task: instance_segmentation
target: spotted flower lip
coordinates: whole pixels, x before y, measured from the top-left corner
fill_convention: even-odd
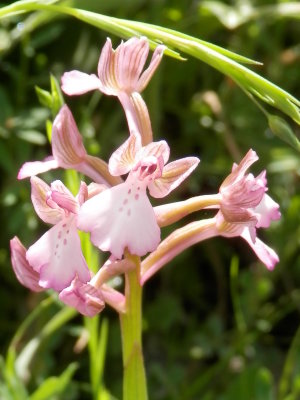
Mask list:
[[[84,283],[90,280],[91,275],[84,258],[81,250],[80,239],[77,230],[77,214],[81,205],[80,202],[86,198],[87,192],[86,185],[82,183],[78,197],[82,200],[78,201],[60,181],[53,182],[50,187],[38,177],[31,177],[32,193],[32,201],[36,211],[42,220],[55,225],[48,231],[35,243],[27,250],[26,257],[29,264],[39,275],[39,285],[44,288],[52,288],[58,292],[69,286],[76,275],[80,281]]]
[[[109,169],[111,174],[116,176],[129,173],[125,182],[112,188],[108,189],[84,203],[79,212],[78,221],[78,228],[84,231],[91,232],[91,241],[103,251],[110,251],[117,259],[121,259],[126,248],[133,254],[141,256],[155,249],[160,241],[160,229],[157,223],[154,211],[146,193],[147,187],[152,196],[158,198],[164,197],[179,185],[198,165],[199,159],[195,157],[188,157],[167,164],[169,157],[169,147],[165,141],[154,142],[142,148],[140,136],[133,133],[120,148],[113,153],[109,161]]]
[[[149,52],[149,45],[148,40],[144,37],[138,38],[134,37],[122,43],[113,51],[111,40],[108,38],[101,52],[98,64],[98,77],[94,74],[90,75],[76,70],[64,73],[62,77],[62,90],[69,95],[80,95],[89,91],[98,89],[107,95],[113,95],[117,96],[122,92],[130,93],[137,92],[141,92],[147,85],[158,66],[161,60],[165,46],[161,45],[157,46],[154,52],[148,68],[143,71]]]

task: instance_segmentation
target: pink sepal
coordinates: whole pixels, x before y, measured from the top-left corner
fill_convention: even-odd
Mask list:
[[[105,305],[101,291],[97,289],[93,286],[88,283],[82,283],[76,276],[73,280],[70,286],[66,288],[60,293],[59,297],[61,301],[70,306],[78,310],[82,314],[89,317],[92,317],[101,312],[105,306]]]
[[[76,274],[81,282],[85,283],[90,280],[90,273],[82,254],[80,242],[76,226],[76,216],[71,216],[63,220],[48,231],[34,244],[28,250],[26,256],[27,260],[34,270],[40,273],[40,278],[39,285],[45,288],[52,288],[58,292],[69,286]]]
[[[17,178],[20,180],[40,174],[59,167],[57,160],[53,159],[53,157],[48,157],[43,161],[27,162],[23,164],[18,173],[18,174]]]
[[[139,135],[133,132],[129,137],[111,156],[109,162],[109,172],[114,176],[118,176],[123,175],[129,172],[133,167],[135,162],[136,154],[141,147],[141,139]]]
[[[142,74],[138,82],[137,91],[139,92],[143,91],[148,84],[154,73],[158,67],[161,61],[164,51],[166,47],[162,45],[158,45],[160,46],[157,46],[153,54],[152,58],[148,67]]]
[[[252,240],[251,235],[248,228],[245,228],[241,234],[241,236],[250,246],[264,265],[270,270],[273,270],[275,266],[279,261],[279,258],[277,254],[273,249],[268,246],[258,238],[256,237],[255,241]]]
[[[156,198],[160,198],[164,197],[181,184],[193,171],[196,168],[200,161],[197,157],[185,157],[187,158],[180,159],[170,163],[165,166],[161,177],[154,180],[148,185],[149,191],[152,196]]]
[[[70,109],[65,104],[60,110],[54,121],[52,131],[52,150],[54,158],[57,160],[59,166],[63,168],[76,168],[76,165],[84,161],[87,154],[83,144],[82,138],[80,134]]]
[[[24,286],[28,288],[33,291],[38,292],[44,290],[39,284],[39,274],[35,271],[33,269],[29,264],[26,258],[26,249],[16,236],[10,241],[11,257],[12,266],[15,274],[19,282]]]
[[[48,197],[51,192],[50,188],[44,181],[37,177],[33,176],[30,181],[31,183],[31,199],[35,210],[38,215],[44,222],[49,223],[54,225],[60,221],[64,216],[64,211],[56,205],[57,206],[50,207],[47,202]]]
[[[136,160],[142,160],[144,159],[152,156],[158,158],[162,157],[163,163],[164,166],[168,161],[170,153],[170,149],[166,141],[162,140],[158,142],[152,142],[150,143],[144,147],[140,148],[140,149],[136,155]]]
[[[61,79],[61,87],[64,93],[68,95],[80,95],[96,89],[101,89],[101,83],[95,74],[88,75],[88,74],[75,70],[69,72],[65,72]]]

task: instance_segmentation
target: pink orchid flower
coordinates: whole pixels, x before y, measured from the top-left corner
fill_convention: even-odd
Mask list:
[[[157,46],[153,54],[151,62],[146,70],[142,72],[148,56],[149,50],[148,40],[144,37],[138,38],[134,37],[120,44],[115,51],[113,50],[111,40],[108,38],[101,52],[98,64],[98,77],[94,74],[90,75],[76,70],[64,73],[62,77],[62,90],[69,95],[80,95],[90,91],[97,89],[107,95],[119,96],[121,92],[127,93],[140,92],[144,90],[153,75],[159,64],[165,47],[161,45]]]
[[[117,96],[121,103],[125,112],[130,132],[137,131],[141,133],[143,145],[152,142],[152,131],[151,124],[147,108],[140,94],[144,90],[160,63],[165,47],[162,45],[157,46],[154,52],[148,68],[143,71],[149,52],[149,45],[148,40],[144,37],[138,38],[134,37],[120,44],[115,51],[113,50],[111,40],[108,38],[103,48],[99,59],[98,68],[98,77],[92,73],[91,75],[75,70],[64,73],[62,77],[62,90],[68,95],[80,95],[93,90],[99,90],[107,95]]]
[[[113,153],[109,161],[109,170],[112,175],[116,176],[129,173],[125,182],[107,190],[89,200],[81,207],[78,218],[78,228],[84,231],[91,232],[91,241],[103,251],[110,251],[115,258],[121,259],[126,247],[131,254],[142,256],[155,249],[160,241],[160,230],[152,207],[146,192],[147,187],[152,196],[158,198],[164,197],[179,185],[198,165],[199,159],[195,157],[188,157],[166,164],[169,158],[169,147],[165,141],[153,142],[142,148],[140,135],[132,134],[123,145]]]
[[[125,311],[125,298],[123,294],[104,283],[106,279],[122,272],[128,270],[128,264],[124,265],[124,260],[119,263],[109,263],[109,265],[104,264],[104,274],[103,272],[103,266],[96,275],[88,283],[82,283],[76,275],[69,286],[62,290],[59,295],[59,299],[67,305],[77,309],[83,315],[92,317],[102,311],[106,303],[121,313]],[[40,274],[33,269],[26,258],[27,250],[16,236],[10,241],[11,253],[11,258],[13,269],[17,278],[22,285],[33,291],[38,292],[45,291],[44,287],[40,286]],[[96,277],[100,273],[102,280]]]
[[[47,157],[44,161],[26,162],[21,168],[18,174],[18,179],[22,179],[36,175],[57,168],[70,169],[74,169],[89,177],[96,182],[101,183],[105,183],[111,185],[120,183],[120,179],[116,179],[109,174],[107,164],[98,158],[88,155],[84,147],[81,136],[78,129],[71,112],[65,104],[60,110],[54,121],[52,131],[52,150],[53,156]]]
[[[279,211],[279,206],[270,196],[266,194],[267,188],[266,171],[262,171],[256,178],[250,173],[246,174],[247,169],[258,159],[257,155],[251,148],[242,160],[239,165],[234,164],[231,174],[225,179],[220,188],[220,210],[216,217],[217,219],[217,226],[221,234],[227,237],[240,236],[247,241],[247,242],[255,252],[260,260],[266,265],[268,269],[273,269],[275,264],[279,261],[277,254],[269,247],[256,237],[256,229],[261,227],[265,228],[269,227],[272,220],[278,220],[281,215]]]
[[[27,251],[26,256],[28,263],[39,275],[39,285],[44,288],[52,288],[58,292],[69,286],[76,275],[80,281],[84,283],[88,282],[91,277],[89,270],[81,250],[80,239],[77,230],[77,217],[82,201],[87,198],[87,189],[86,184],[82,183],[77,200],[60,181],[56,181],[51,184],[51,188],[44,182],[40,179],[36,177],[31,177],[32,195],[32,202],[37,213],[43,221],[55,225],[47,232],[34,244]]]

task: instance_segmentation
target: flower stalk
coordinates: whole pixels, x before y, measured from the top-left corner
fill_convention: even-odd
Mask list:
[[[126,312],[120,315],[121,330],[122,338],[123,368],[123,400],[130,400],[135,399],[144,400],[148,399],[146,378],[142,348],[142,288],[139,281],[141,263],[139,257],[128,254],[125,256],[130,261],[135,263],[136,268],[125,273],[125,286],[126,308]]]

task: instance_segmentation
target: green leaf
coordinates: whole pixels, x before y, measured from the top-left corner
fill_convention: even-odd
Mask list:
[[[300,151],[300,143],[288,123],[282,118],[278,116],[269,114],[268,118],[269,126],[271,130],[274,134],[297,150]]]
[[[78,367],[78,363],[71,363],[65,371],[58,377],[51,377],[45,380],[37,390],[30,396],[29,400],[51,400],[53,396],[63,394],[68,387],[73,376],[75,372]]]
[[[50,109],[52,109],[52,97],[51,93],[45,90],[44,90],[37,86],[35,86],[35,90],[38,97],[38,99],[41,104],[42,105]]]
[[[60,88],[60,85],[56,78],[51,74],[50,77],[51,90],[52,98],[52,106],[51,110],[54,117],[58,112],[64,103],[64,99]]]

